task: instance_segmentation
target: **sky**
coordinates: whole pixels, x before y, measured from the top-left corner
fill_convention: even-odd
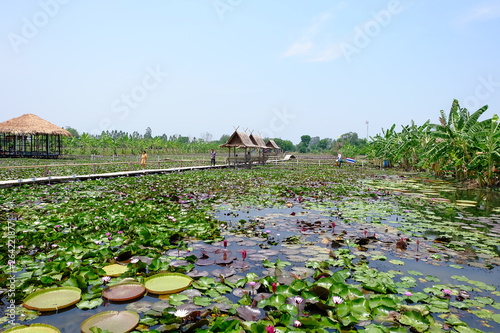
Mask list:
[[[441,110],[448,112],[454,98],[472,112],[485,105],[490,107],[481,120],[500,113],[500,2],[495,0],[411,1],[405,0],[340,1],[330,0],[155,0],[143,1],[121,0],[2,0],[0,4],[0,122],[31,112],[61,127],[69,126],[83,133],[99,134],[107,130],[145,133],[148,126],[154,135],[180,135],[214,140],[237,129],[299,143],[302,135],[335,139],[346,132],[356,132],[360,138],[372,137],[395,124],[397,130],[413,121],[418,126],[429,120],[436,124]]]

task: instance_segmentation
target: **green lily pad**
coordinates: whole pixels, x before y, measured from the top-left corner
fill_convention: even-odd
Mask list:
[[[111,264],[113,265],[109,265],[102,268],[106,273],[107,276],[114,277],[118,277],[127,271],[129,271],[128,270],[127,266],[122,265],[118,264]]]
[[[74,287],[61,287],[59,288],[51,288],[37,291],[29,295],[23,302],[23,306],[30,310],[47,311],[53,311],[65,308],[75,304],[79,302],[81,298],[81,289]]]
[[[177,293],[186,289],[190,286],[193,280],[188,276],[183,274],[177,273],[161,273],[152,276],[145,279],[145,287],[148,292],[155,294],[170,294]]]
[[[45,324],[32,324],[28,326],[24,325],[18,326],[5,330],[4,333],[9,333],[13,332],[18,333],[60,333],[60,330],[53,326]]]
[[[139,322],[139,316],[136,312],[130,311],[105,311],[92,316],[85,320],[81,325],[81,329],[82,333],[92,333],[91,328],[96,326],[102,330],[108,330],[111,332],[130,332],[136,327]]]
[[[145,293],[146,289],[144,285],[140,283],[136,282],[130,282],[128,283],[122,283],[105,288],[102,292],[102,296],[112,301],[124,301],[131,300],[137,298],[141,296]]]

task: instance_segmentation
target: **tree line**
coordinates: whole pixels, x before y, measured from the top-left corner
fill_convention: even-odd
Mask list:
[[[89,154],[104,155],[138,155],[143,149],[159,154],[205,153],[212,148],[216,149],[229,140],[230,135],[224,134],[217,140],[213,140],[211,134],[207,132],[202,134],[199,138],[184,136],[178,134],[153,136],[151,128],[147,128],[143,135],[136,131],[132,133],[117,130],[105,131],[98,135],[94,135],[87,133],[80,134],[75,128],[65,127],[73,136],[65,137],[63,144],[66,154],[80,154],[85,155]],[[355,147],[366,145],[366,139],[359,139],[356,133],[351,132],[341,135],[337,140],[329,138],[312,137],[308,135],[301,136],[301,141],[295,145],[292,141],[279,138],[265,138],[263,140],[273,139],[282,150],[288,152],[313,153],[331,153],[333,149],[337,150],[343,147],[351,145]]]

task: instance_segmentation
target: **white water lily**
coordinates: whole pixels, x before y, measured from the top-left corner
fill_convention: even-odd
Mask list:
[[[187,316],[190,312],[189,310],[183,309],[177,309],[174,313],[175,316],[181,318],[183,318]]]
[[[344,301],[341,297],[337,296],[333,296],[332,298],[332,302],[335,304],[340,304],[344,302]]]

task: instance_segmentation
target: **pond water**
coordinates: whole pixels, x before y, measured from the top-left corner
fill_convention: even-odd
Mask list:
[[[250,272],[260,276],[275,276],[282,285],[299,278],[309,281],[316,281],[316,268],[325,262],[338,260],[338,250],[346,250],[354,256],[350,259],[355,264],[366,263],[368,267],[391,274],[397,282],[398,292],[427,293],[436,286],[454,291],[448,298],[455,302],[463,302],[456,293],[465,290],[471,298],[465,300],[469,310],[453,308],[452,312],[471,327],[487,332],[500,332],[500,323],[482,318],[480,310],[498,314],[500,310],[491,305],[500,303],[500,262],[499,258],[500,248],[500,195],[494,191],[457,190],[442,182],[413,179],[394,179],[370,179],[363,184],[372,195],[358,198],[346,197],[334,202],[322,202],[313,198],[292,200],[281,208],[266,208],[219,206],[214,216],[221,224],[222,234],[227,242],[206,243],[194,241],[188,245],[190,251],[172,250],[165,254],[165,260],[173,260],[172,266],[188,265],[185,259],[190,256],[196,256],[194,271],[188,274],[196,277],[203,276],[230,280],[234,283]],[[105,301],[103,305],[95,309],[82,311],[74,306],[61,311],[45,313],[28,323],[45,323],[58,327],[62,333],[79,332],[81,323],[96,313],[113,310],[121,311],[129,308],[131,304],[142,305],[146,311],[166,302],[156,295],[146,295],[138,299],[123,303]],[[238,302],[240,296],[227,292],[226,297],[233,302]],[[272,265],[280,261],[288,263],[278,269]],[[346,282],[356,284],[361,283],[352,277]],[[334,271],[342,268],[339,263],[339,268],[333,266],[328,269]],[[451,206],[456,203],[460,206],[458,210]],[[470,309],[478,309],[473,315]],[[150,329],[160,327],[154,324]]]

